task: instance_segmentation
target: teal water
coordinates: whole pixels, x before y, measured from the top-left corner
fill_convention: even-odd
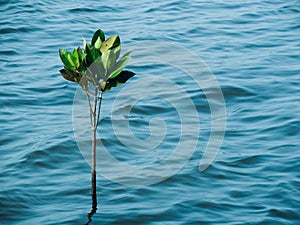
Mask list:
[[[1,17],[0,36],[0,121],[1,127],[0,132],[0,224],[84,224],[88,222],[87,215],[91,208],[90,183],[90,168],[76,142],[73,129],[72,112],[73,102],[77,86],[62,79],[58,71],[62,67],[58,54],[58,48],[70,49],[82,45],[81,36],[89,39],[96,29],[101,28],[109,35],[120,34],[124,46],[131,46],[140,41],[167,42],[186,48],[206,63],[214,74],[221,87],[226,105],[227,126],[222,146],[214,162],[204,172],[199,172],[198,167],[210,134],[211,110],[203,94],[183,72],[166,65],[137,63],[128,67],[137,74],[129,83],[137,82],[143,77],[158,76],[175,82],[190,96],[199,115],[201,128],[196,149],[188,163],[176,174],[153,185],[135,186],[120,184],[98,174],[98,209],[90,224],[285,224],[300,224],[300,151],[300,116],[300,87],[300,5],[299,1],[181,1],[82,1],[64,2],[59,0],[42,2],[2,0],[0,4]],[[142,152],[130,151],[118,140],[112,128],[110,110],[121,87],[105,95],[99,134],[103,142],[114,147],[109,150],[119,159],[132,165],[151,164],[171,154],[180,138],[180,122],[172,104],[156,97],[155,92],[166,93],[162,85],[153,83],[137,86],[132,94],[136,96],[153,87],[153,95],[139,101],[131,110],[129,116],[132,132],[142,140],[150,136],[149,121],[154,117],[162,118],[169,133],[154,154],[145,156]],[[192,116],[187,107],[186,117]],[[154,131],[159,131],[161,127],[153,126]],[[123,113],[118,119],[124,120]]]

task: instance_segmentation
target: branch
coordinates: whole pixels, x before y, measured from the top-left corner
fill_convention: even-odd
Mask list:
[[[92,109],[91,102],[88,89],[85,89],[86,95],[87,95],[88,103],[90,111],[90,119],[91,127],[93,127],[93,119],[92,121],[93,115],[94,113]]]
[[[93,108],[94,106],[93,115],[93,127],[91,128],[95,129],[97,128],[96,115],[97,105],[97,101],[98,89],[96,86],[95,90],[94,103]]]

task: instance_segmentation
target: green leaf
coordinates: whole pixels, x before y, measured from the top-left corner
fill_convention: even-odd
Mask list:
[[[108,66],[109,57],[110,53],[110,51],[106,52],[103,52],[101,56],[101,60],[103,63],[104,69],[107,70]]]
[[[114,66],[111,70],[112,72],[109,73],[109,78],[113,78],[119,75],[119,74],[124,68],[128,62],[130,58],[129,53],[128,53],[124,55]]]
[[[71,72],[64,68],[65,69],[61,69],[60,72],[63,77],[67,80],[73,82],[77,82],[75,77],[73,76]]]
[[[72,66],[73,69],[77,68],[76,67],[74,61],[73,63],[72,54],[70,52],[66,52],[66,56],[69,62]]]
[[[117,77],[113,78],[117,80],[117,82],[118,82],[123,84],[127,82],[126,81],[135,75],[135,73],[127,70],[122,71]]]
[[[86,44],[85,47],[86,58],[86,62],[87,66],[89,66],[93,63],[94,59],[92,53],[88,44]]]
[[[100,49],[101,45],[102,45],[102,42],[99,36],[97,40],[94,44],[94,46],[96,49]]]
[[[86,56],[86,52],[85,54],[79,46],[77,49],[77,51],[80,65],[79,66],[76,70],[83,75],[84,73],[85,75],[86,69],[86,64],[85,60]]]
[[[121,50],[121,46],[120,45],[112,49],[115,59],[114,61],[115,61],[119,58]]]
[[[99,58],[100,58],[101,54],[98,48],[97,50],[94,46],[87,44],[86,47],[86,51],[85,51],[87,55],[86,56],[86,60],[87,66],[89,66]]]
[[[102,89],[100,90],[108,91],[112,88],[125,83],[130,77],[135,76],[133,72],[123,70],[130,58],[128,52],[120,59],[119,59],[121,48],[120,38],[116,35],[105,40],[105,36],[101,28],[94,33],[90,44],[86,43],[86,38],[82,37],[84,46],[83,50],[79,47],[71,52],[59,48],[59,55],[65,67],[60,72],[65,79],[73,82],[77,82],[85,90],[91,82],[97,87]]]
[[[117,60],[120,54],[120,49],[121,51],[120,45],[112,49],[106,51],[102,53],[101,58],[103,62],[104,68],[106,69],[106,73],[107,79],[112,71],[114,71],[117,65]]]
[[[105,41],[105,36],[104,32],[100,29],[98,29],[94,34],[92,38],[91,44],[95,46],[97,49],[96,44],[97,40],[98,42],[98,37],[100,42],[101,40],[101,43]],[[100,43],[100,45],[99,48],[101,45]]]
[[[117,47],[120,46],[120,40],[119,36],[112,36],[110,37],[102,43],[102,44],[100,48],[101,53],[103,53],[107,51]]]
[[[102,52],[101,59],[103,63],[103,65],[106,71],[108,71],[112,66],[116,64],[116,58],[114,52],[111,50],[109,50],[107,51],[103,53]]]
[[[71,55],[72,60],[76,68],[78,68],[80,66],[79,57],[77,50],[76,51],[75,47]]]
[[[70,70],[74,70],[75,68],[75,66],[71,57],[71,53],[68,51],[63,49],[59,49],[59,53],[61,60],[66,68]]]
[[[66,69],[61,69],[60,72],[63,77],[67,80],[72,82],[76,82],[75,78],[69,73],[68,73]]]
[[[79,46],[77,49],[77,50],[80,63],[82,63],[84,60],[86,56],[86,52],[85,54]]]
[[[95,62],[90,65],[88,69],[90,73],[94,74],[95,79],[99,82],[101,80],[105,80],[105,71],[102,60],[100,58],[95,61]]]
[[[123,84],[129,79],[135,75],[136,74],[130,71],[124,70],[119,73],[119,75],[114,78],[109,78],[106,83],[105,90],[103,91],[109,91],[112,87],[121,86],[119,85]]]
[[[100,53],[99,49],[92,48],[92,53],[94,60],[96,60],[100,58],[101,56],[101,51]]]

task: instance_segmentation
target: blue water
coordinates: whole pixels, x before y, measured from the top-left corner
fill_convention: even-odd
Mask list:
[[[212,71],[221,87],[226,105],[226,115],[227,125],[222,146],[212,164],[204,172],[199,172],[198,166],[210,135],[211,111],[204,94],[183,72],[166,65],[137,63],[129,67],[137,74],[127,84],[137,82],[143,77],[160,76],[175,82],[191,97],[199,114],[201,128],[196,149],[191,158],[176,174],[152,185],[135,186],[119,183],[98,174],[98,209],[90,224],[279,224],[300,224],[300,119],[299,115],[300,109],[300,4],[299,0],[289,1],[215,1],[113,1],[26,1],[2,0],[0,4],[0,44],[0,103],[1,107],[0,120],[1,127],[0,134],[0,224],[84,224],[88,222],[87,215],[91,210],[90,181],[90,167],[77,144],[73,130],[72,109],[77,86],[64,80],[58,72],[62,66],[58,54],[58,48],[70,49],[82,45],[81,36],[89,39],[96,29],[101,28],[110,36],[117,34],[121,36],[123,46],[131,46],[141,41],[166,42],[181,46],[203,60]],[[177,113],[170,103],[155,97],[156,92],[165,93],[162,85],[154,83],[136,86],[132,94],[136,96],[153,87],[153,95],[136,102],[129,114],[131,128],[136,137],[146,142],[150,135],[149,122],[153,116],[162,119],[169,133],[154,154],[145,156],[140,152],[130,151],[117,138],[112,128],[110,110],[121,87],[109,93],[105,93],[99,132],[102,141],[110,146],[111,151],[118,159],[131,165],[152,164],[170,155],[180,138],[180,126]],[[153,131],[159,131],[159,122],[154,122]],[[185,117],[191,116],[187,107]],[[118,119],[126,119],[126,113]]]

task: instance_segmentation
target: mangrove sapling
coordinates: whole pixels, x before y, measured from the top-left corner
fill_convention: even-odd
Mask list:
[[[59,53],[60,57],[65,67],[59,71],[66,80],[78,83],[85,92],[87,97],[90,116],[90,121],[92,133],[92,173],[91,177],[92,185],[92,212],[96,210],[97,205],[96,188],[96,134],[99,123],[103,92],[107,92],[113,87],[121,85],[134,75],[132,71],[123,70],[130,58],[130,51],[127,52],[120,58],[121,45],[119,36],[112,36],[106,39],[103,31],[99,28],[94,34],[89,45],[83,37],[84,45],[83,50],[79,47],[71,52],[60,48]]]

